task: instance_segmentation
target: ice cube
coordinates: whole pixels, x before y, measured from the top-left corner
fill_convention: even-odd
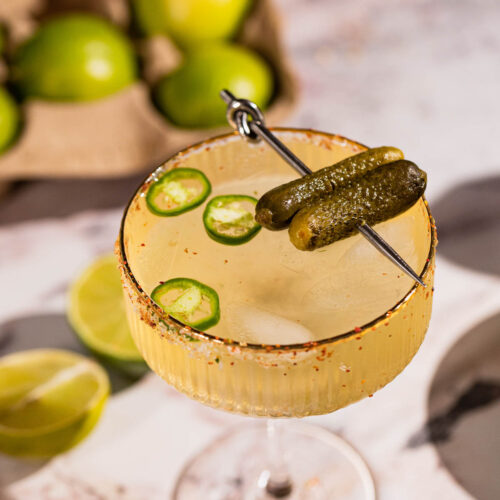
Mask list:
[[[234,332],[233,339],[243,341],[250,343],[265,344],[276,344],[283,345],[308,342],[314,339],[313,333],[305,327],[294,321],[254,306],[243,304],[234,304],[230,305],[231,326]]]

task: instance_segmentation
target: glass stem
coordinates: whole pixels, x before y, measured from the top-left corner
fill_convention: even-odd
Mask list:
[[[289,475],[283,448],[282,438],[283,439],[282,427],[284,423],[275,419],[267,419],[267,450],[268,460],[267,469],[264,473],[265,489],[268,495],[272,498],[285,498],[289,496],[292,490],[292,482]]]

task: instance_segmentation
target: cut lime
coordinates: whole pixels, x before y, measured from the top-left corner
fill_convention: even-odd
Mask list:
[[[108,396],[110,387],[106,372],[95,362],[78,354],[61,350],[36,349],[13,354],[0,358],[0,452],[16,456],[29,457],[49,457],[65,451],[75,445],[88,435],[98,421]]]
[[[143,360],[132,339],[126,318],[124,299],[116,258],[112,255],[106,255],[93,262],[73,284],[71,288],[67,313],[70,324],[84,345],[99,357],[124,372],[132,376],[140,376],[147,370],[147,366]]]

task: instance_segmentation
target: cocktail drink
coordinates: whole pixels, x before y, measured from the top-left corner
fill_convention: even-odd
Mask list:
[[[287,231],[259,230],[253,224],[253,201],[270,189],[298,177],[266,144],[250,144],[237,134],[229,134],[196,145],[170,158],[140,186],[125,211],[117,247],[125,293],[127,315],[136,344],[150,367],[173,387],[208,406],[251,416],[276,417],[299,417],[328,413],[371,395],[393,379],[411,360],[424,338],[431,312],[434,266],[435,230],[426,202],[422,199],[403,213],[376,226],[378,232],[397,249],[401,255],[420,274],[427,287],[416,284],[357,235],[310,252],[298,251],[290,242]],[[274,133],[314,171],[365,150],[364,146],[339,136],[296,129],[274,129]],[[248,493],[220,493],[198,497],[200,490],[177,485],[177,498],[273,498],[272,493],[249,483],[246,479],[233,489]],[[169,172],[177,172],[165,188],[165,200],[181,200],[204,193],[188,210],[170,214],[171,206],[157,202],[158,212],[151,210],[152,187]],[[334,486],[322,485],[312,493],[294,477],[293,467],[288,464],[294,487],[285,498],[333,498]],[[210,232],[216,222],[229,228],[236,218],[241,222],[227,241]],[[229,446],[224,455],[233,465],[237,460],[226,440],[220,446]],[[190,174],[179,184],[185,168],[202,172],[202,178]],[[343,490],[347,499],[361,493],[355,488]],[[240,453],[247,454],[251,447],[243,445],[240,435]],[[261,470],[273,469],[269,464],[261,463]]]

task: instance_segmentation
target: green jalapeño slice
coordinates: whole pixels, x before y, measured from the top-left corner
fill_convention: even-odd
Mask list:
[[[204,173],[196,169],[188,168],[176,168],[167,172],[154,183],[150,187],[146,196],[146,200],[149,210],[157,215],[164,216],[176,216],[195,208],[205,201],[211,191],[211,185]]]
[[[209,236],[217,242],[229,245],[237,245],[245,243],[254,237],[262,227],[254,219],[255,206],[258,200],[250,196],[244,195],[223,195],[214,197],[206,206],[203,216],[203,220],[205,228]]]
[[[196,329],[205,330],[217,324],[220,318],[219,298],[217,292],[210,287],[196,280],[187,278],[174,278],[161,284],[154,289],[151,295],[152,299],[166,312],[176,319]]]

